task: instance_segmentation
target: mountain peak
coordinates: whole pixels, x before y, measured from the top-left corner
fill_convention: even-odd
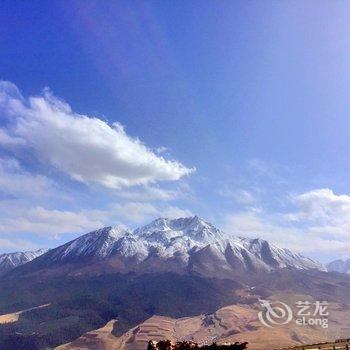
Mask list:
[[[197,216],[189,216],[191,217],[173,218],[175,219],[161,217],[154,220],[150,223],[144,226],[143,228],[147,228],[162,229],[183,229],[188,226],[191,225],[195,225],[212,226],[212,225],[207,223],[202,219]]]
[[[160,218],[153,221],[149,224],[135,230],[134,233],[136,236],[146,238],[146,239],[170,244],[176,238],[181,238],[185,240],[192,240],[197,242],[200,244],[208,244],[216,242],[221,242],[227,238],[226,234],[219,230],[209,223],[197,216],[191,216],[193,217],[175,218],[177,219]]]

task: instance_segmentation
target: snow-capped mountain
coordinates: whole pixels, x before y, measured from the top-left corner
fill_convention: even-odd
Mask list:
[[[114,271],[125,272],[129,271],[148,272],[170,271],[183,273],[192,272],[207,276],[224,278],[236,275],[245,271],[257,272],[262,271],[269,271],[280,268],[312,269],[325,270],[322,265],[301,255],[278,247],[264,240],[235,237],[216,228],[197,216],[177,219],[168,219],[160,218],[143,227],[131,231],[117,227],[108,227],[91,232],[46,253],[29,264],[26,268],[42,268],[67,264],[79,264],[79,271],[85,270],[89,272],[94,271],[90,264],[98,265],[98,271]]]
[[[344,260],[338,259],[327,264],[326,266],[328,271],[331,272],[350,273],[350,259]]]
[[[3,275],[17,267],[27,263],[28,262],[47,252],[47,249],[40,249],[35,251],[19,252],[8,253],[0,254],[0,276]]]

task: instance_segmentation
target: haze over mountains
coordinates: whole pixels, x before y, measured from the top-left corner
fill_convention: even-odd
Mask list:
[[[234,278],[238,275],[247,272],[270,271],[281,268],[309,269],[326,270],[322,264],[283,248],[278,247],[264,240],[237,237],[222,231],[198,217],[194,216],[185,218],[173,219],[160,218],[147,225],[132,231],[117,227],[108,227],[88,233],[63,245],[45,252],[36,253],[35,259],[24,265],[13,271],[20,274],[52,269],[57,273],[67,272],[71,274],[82,273],[121,272],[162,272],[193,273],[208,277],[223,278]]]

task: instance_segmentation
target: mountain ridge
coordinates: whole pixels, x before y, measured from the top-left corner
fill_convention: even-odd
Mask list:
[[[6,253],[0,254],[0,276],[4,275],[19,266],[21,266],[25,264],[43,254],[47,252],[49,250],[44,248],[42,248],[32,251],[16,252]]]
[[[88,233],[49,251],[23,266],[16,268],[14,272],[27,272],[49,268],[54,266],[58,267],[70,264],[70,269],[74,273],[85,273],[87,265],[96,267],[96,273],[100,273],[104,270],[116,272],[149,272],[170,271],[180,273],[194,273],[205,276],[229,278],[246,271],[250,272],[269,271],[281,268],[314,269],[325,271],[324,265],[284,248],[280,248],[262,239],[251,239],[234,236],[218,229],[197,216],[189,217],[174,219],[159,218],[146,225],[132,231],[119,227],[106,227]],[[90,272],[94,272],[93,267]]]

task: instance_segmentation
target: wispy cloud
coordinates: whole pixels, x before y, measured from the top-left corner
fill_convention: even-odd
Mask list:
[[[47,238],[56,238],[66,234],[80,234],[106,226],[123,225],[128,224],[132,226],[148,222],[158,217],[164,217],[173,218],[193,215],[190,211],[176,206],[159,206],[143,202],[135,202],[131,201],[123,203],[111,203],[102,209],[61,210],[55,209],[50,209],[39,206],[29,207],[23,204],[19,201],[0,201],[0,234],[4,239],[13,234],[25,234],[30,233]],[[1,243],[0,238],[0,248],[2,248]]]
[[[250,205],[254,203],[255,203],[256,199],[252,193],[250,191],[242,189],[230,189],[226,187],[218,191],[219,196],[225,197],[231,199],[240,204],[246,205]]]
[[[193,215],[191,211],[186,209],[183,209],[179,207],[166,205],[160,206],[154,204],[142,202],[128,202],[121,204],[111,204],[107,215],[111,218],[129,221],[132,224],[136,224],[145,223],[159,217],[173,218],[184,217]]]
[[[12,251],[17,251],[34,250],[39,248],[39,246],[28,241],[23,239],[11,238],[12,239],[6,238],[0,238],[0,246],[3,250],[4,249],[14,252]]]
[[[76,212],[67,210],[48,209],[41,207],[36,207],[30,208],[23,206],[18,206],[18,203],[9,203],[3,202],[0,206],[1,210],[0,225],[0,233],[7,235],[13,233],[33,233],[37,235],[44,235],[49,237],[53,237],[61,234],[72,233],[79,233],[86,232],[92,229],[96,229],[105,225],[101,213],[97,213],[92,210],[90,211],[80,211]]]
[[[118,192],[118,196],[129,200],[148,201],[171,201],[177,199],[181,195],[180,191],[176,190],[168,190],[157,187],[151,186],[143,186],[137,189],[131,189],[120,191]]]
[[[0,158],[0,190],[4,193],[11,195],[23,197],[39,197],[54,196],[55,188],[54,182],[46,176],[40,175],[32,174],[24,170],[16,159],[12,158]]]

